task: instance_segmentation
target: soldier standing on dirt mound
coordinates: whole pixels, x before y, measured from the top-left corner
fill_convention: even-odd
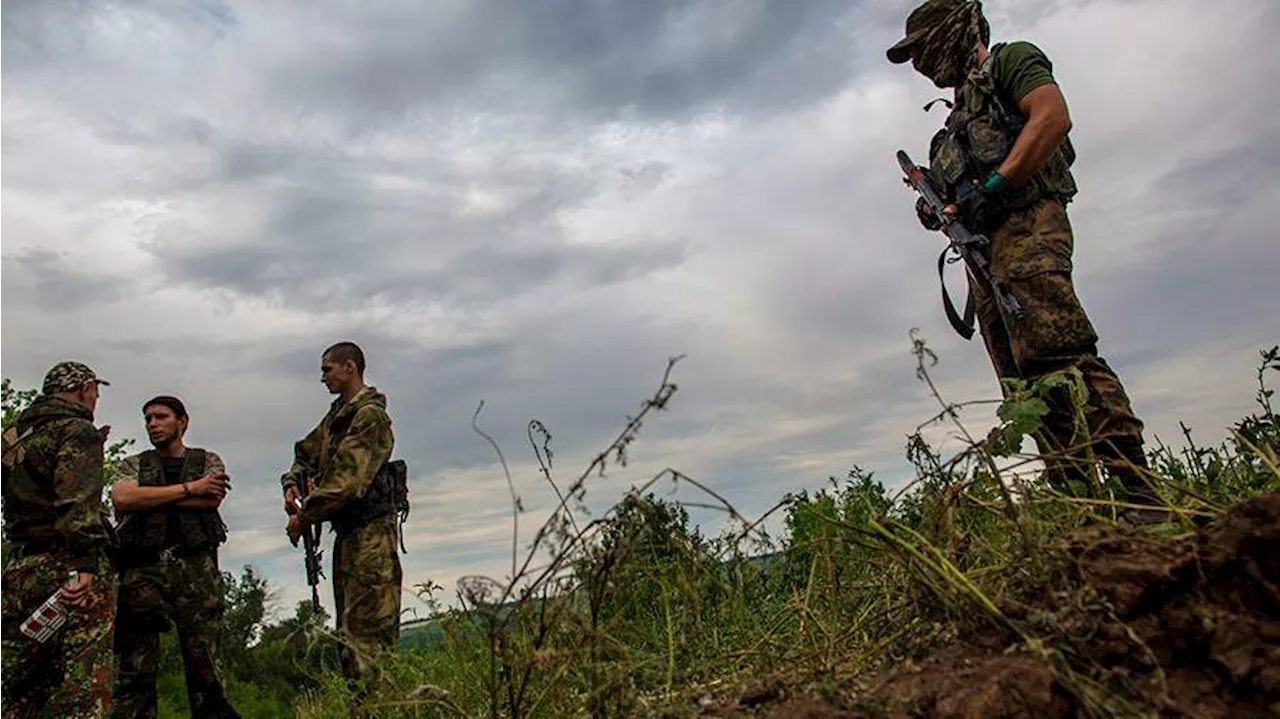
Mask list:
[[[1097,351],[1098,337],[1074,290],[1072,278],[1073,233],[1065,209],[1078,190],[1069,168],[1075,155],[1067,134],[1072,123],[1046,54],[1029,42],[1000,43],[988,49],[989,27],[978,2],[966,0],[929,0],[910,12],[905,24],[905,37],[886,51],[890,63],[908,63],[940,88],[955,88],[946,125],[931,140],[929,174],[969,230],[987,235],[992,243],[983,250],[995,277],[1007,284],[1026,314],[1016,326],[1005,322],[990,294],[969,280],[987,352],[998,376],[1032,380],[1075,367],[1082,373],[1089,403],[1085,416],[1089,438],[1073,439],[1075,420],[1065,390],[1052,399],[1037,444],[1049,467],[1050,482],[1065,491],[1068,477],[1087,482],[1088,443],[1113,478],[1120,479],[1131,503],[1160,505],[1141,475],[1148,466],[1143,449],[1142,422],[1136,417],[1120,380]],[[925,228],[936,231],[941,225],[921,197],[916,210]],[[1159,520],[1164,513],[1148,509],[1128,515],[1135,520]]]
[[[334,529],[333,584],[337,630],[343,643],[342,656],[343,674],[350,680],[369,680],[373,662],[381,653],[394,650],[398,642],[401,595],[402,568],[398,555],[394,480],[388,466],[395,442],[385,395],[364,384],[365,356],[355,343],[341,342],[324,351],[321,360],[322,381],[331,394],[338,395],[322,420],[307,436],[295,444],[295,461],[281,479],[285,509],[289,516],[288,535],[294,547],[312,524],[328,521]],[[308,496],[300,504],[299,483],[307,482]]]
[[[109,385],[84,364],[69,361],[56,364],[44,377],[41,395],[21,414],[4,439],[3,482],[3,528],[11,545],[3,571],[3,717],[35,717],[44,709],[59,717],[107,717],[112,697],[112,635],[117,591],[109,556],[115,539],[102,502],[104,458],[103,445],[110,427],[94,428],[93,421],[101,385]],[[19,627],[55,591],[68,610],[66,623],[43,643],[22,634]]]
[[[122,719],[157,716],[157,676],[161,659],[160,634],[174,624],[182,653],[189,705],[192,717],[226,719],[239,717],[227,697],[218,653],[224,608],[224,585],[216,552],[228,535],[218,509],[229,488],[223,459],[208,449],[186,446],[183,440],[190,418],[181,399],[163,394],[144,403],[142,410],[152,448],[122,460],[111,495],[119,519],[119,607],[116,620],[115,652],[118,660],[114,716]]]

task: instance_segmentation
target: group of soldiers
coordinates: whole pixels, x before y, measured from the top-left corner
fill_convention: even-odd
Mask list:
[[[217,509],[231,486],[219,455],[181,443],[189,418],[181,400],[166,395],[142,406],[153,448],[125,460],[110,497],[121,523],[114,531],[100,509],[105,434],[91,424],[102,381],[86,366],[66,361],[48,371],[41,396],[18,420],[22,456],[14,464],[6,457],[4,523],[13,548],[4,570],[4,716],[25,716],[50,702],[65,716],[104,716],[114,692],[116,716],[154,716],[159,633],[172,622],[178,628],[193,716],[236,716],[226,697],[216,655],[223,597],[216,549],[227,535]],[[1076,193],[1068,109],[1045,52],[1027,41],[989,46],[989,26],[975,0],[928,0],[909,14],[903,38],[886,52],[890,63],[910,65],[938,87],[953,90],[948,119],[930,143],[928,175],[947,197],[945,212],[991,240],[982,250],[995,278],[1014,295],[1026,314],[1015,325],[1002,316],[988,288],[969,280],[984,345],[998,377],[1031,380],[1077,368],[1089,396],[1082,429],[1067,391],[1051,398],[1043,430],[1035,437],[1053,484],[1064,491],[1087,476],[1094,456],[1117,482],[1136,522],[1162,521],[1161,501],[1148,485],[1142,430],[1121,382],[1097,350],[1098,335],[1075,293],[1072,278],[1073,234],[1065,209]],[[392,498],[385,470],[395,441],[383,394],[363,384],[364,354],[352,343],[339,343],[322,356],[322,379],[336,399],[327,415],[295,448],[294,463],[281,479],[288,536],[294,544],[314,524],[328,520],[336,530],[333,585],[338,627],[344,638],[343,670],[352,679],[367,675],[372,659],[397,642],[401,576]],[[39,645],[19,635],[16,626],[56,589],[73,617],[56,641]],[[932,231],[943,221],[928,205],[917,204],[919,220]]]
[[[192,717],[239,717],[228,698],[218,651],[225,605],[218,550],[228,537],[219,509],[231,486],[225,463],[215,451],[183,443],[191,419],[181,399],[164,394],[145,401],[142,412],[151,448],[120,460],[109,495],[115,523],[104,506],[104,446],[111,427],[93,425],[101,388],[110,384],[82,363],[64,360],[46,372],[40,393],[5,434],[3,517],[9,549],[3,572],[3,716],[34,717],[47,710],[60,717],[156,717],[161,633],[174,628],[181,650]],[[388,470],[395,439],[384,395],[364,382],[365,356],[356,344],[342,341],[321,354],[321,380],[336,399],[318,425],[295,445],[293,462],[281,479],[288,536],[295,545],[302,533],[326,521],[334,529],[333,591],[343,673],[360,693],[379,655],[396,649],[402,572],[398,554],[396,514],[405,490]],[[67,619],[55,635],[44,642],[21,633],[20,626],[56,592]]]

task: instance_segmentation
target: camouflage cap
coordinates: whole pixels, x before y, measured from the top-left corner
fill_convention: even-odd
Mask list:
[[[913,51],[921,40],[940,23],[947,19],[954,12],[962,6],[967,4],[966,0],[928,0],[910,12],[906,20],[904,38],[888,49],[886,55],[890,62],[896,64],[905,63],[911,59]]]
[[[42,391],[46,396],[62,392],[73,392],[88,383],[93,382],[104,385],[109,385],[110,383],[98,377],[93,370],[86,365],[75,361],[63,361],[53,366],[44,376]]]

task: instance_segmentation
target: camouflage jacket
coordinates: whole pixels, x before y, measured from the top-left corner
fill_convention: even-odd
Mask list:
[[[304,478],[313,477],[316,486],[300,508],[300,519],[309,523],[324,521],[348,504],[363,497],[380,468],[390,459],[394,446],[394,437],[391,420],[386,411],[386,397],[373,387],[365,387],[347,403],[336,399],[320,423],[304,438],[295,444],[295,457],[292,466],[281,478],[282,487],[286,491]]]
[[[66,555],[71,567],[91,571],[99,552],[114,543],[114,534],[107,519],[103,502],[104,437],[93,424],[91,410],[55,397],[41,395],[19,417],[15,429],[18,438],[26,437],[5,457],[3,496],[3,514],[6,534],[10,540],[48,545],[50,550]]]

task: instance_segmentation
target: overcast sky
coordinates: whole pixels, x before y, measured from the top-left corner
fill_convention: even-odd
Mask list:
[[[670,411],[651,416],[631,450],[632,465],[589,484],[588,499],[599,510],[666,465],[714,486],[751,517],[794,490],[818,487],[858,463],[894,486],[905,476],[904,438],[937,407],[915,375],[908,330],[915,326],[942,358],[933,374],[951,400],[994,398],[998,389],[978,339],[965,343],[945,321],[934,267],[943,237],[920,228],[893,156],[900,146],[921,161],[946,108],[921,109],[938,92],[927,80],[883,59],[913,3],[816,0],[594,0],[103,4],[7,1],[3,15],[3,375],[31,387],[60,359],[84,360],[110,380],[98,413],[116,437],[145,438],[138,404],[158,392],[181,395],[193,416],[188,442],[222,454],[235,484],[222,512],[232,532],[220,560],[231,572],[250,562],[276,586],[286,607],[307,593],[299,551],[287,545],[277,479],[331,399],[319,382],[319,352],[341,338],[359,341],[369,357],[368,381],[386,394],[412,482],[405,585],[432,578],[451,593],[460,574],[505,575],[510,561],[510,503],[493,451],[468,425],[483,399],[482,426],[502,444],[524,503],[522,544],[553,502],[524,434],[536,417],[554,433],[555,474],[567,483],[655,389],[668,357],[681,354]],[[1251,407],[1257,350],[1280,340],[1280,252],[1273,219],[1280,202],[1280,97],[1265,79],[1280,77],[1280,6],[1270,0],[1013,0],[987,3],[995,40],[1032,39],[1050,54],[1073,115],[1080,195],[1072,206],[1078,290],[1102,337],[1101,350],[1126,382],[1149,433],[1176,443],[1180,419],[1210,443]],[[966,414],[977,432],[991,425],[989,408]],[[955,264],[947,280],[955,295],[964,282]]]

